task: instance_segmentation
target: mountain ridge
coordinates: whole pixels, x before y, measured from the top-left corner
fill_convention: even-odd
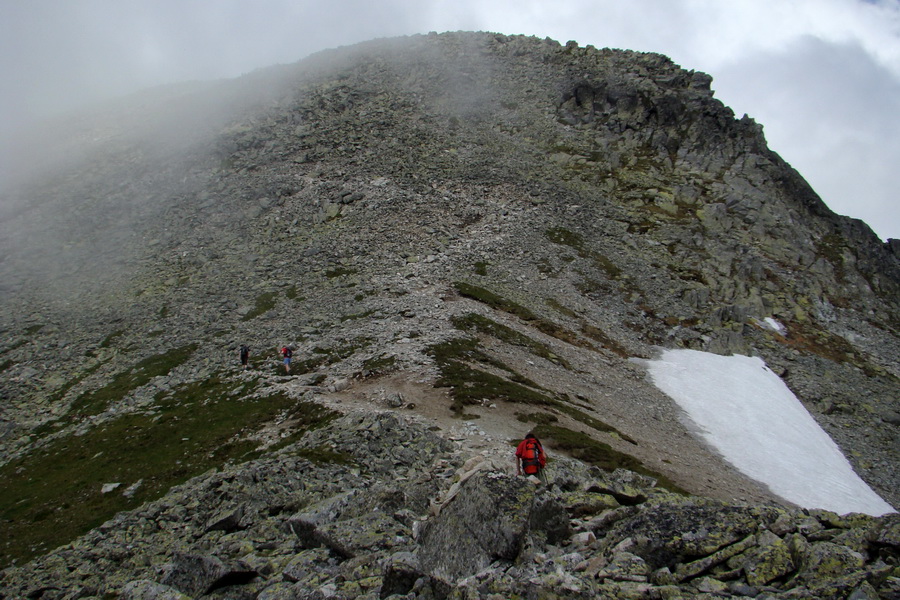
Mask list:
[[[6,193],[3,204],[3,382],[3,468],[32,469],[40,453],[133,415],[159,419],[167,410],[224,404],[202,390],[220,390],[223,397],[341,398],[343,403],[391,402],[427,413],[446,429],[461,418],[491,423],[497,436],[512,439],[532,426],[554,427],[556,451],[583,454],[598,441],[618,459],[699,495],[771,502],[770,493],[733,471],[679,425],[677,407],[649,384],[628,357],[649,358],[658,346],[758,354],[780,375],[847,455],[862,477],[895,507],[898,502],[896,447],[900,260],[863,223],[833,214],[791,167],[767,148],[760,126],[714,100],[708,75],[684,70],[660,55],[597,49],[526,37],[458,33],[383,40],[328,52],[201,90],[148,123],[113,125],[85,167]],[[278,375],[273,352],[284,343],[297,346],[294,379]],[[253,346],[254,376],[249,379],[233,369],[239,343]],[[784,335],[760,325],[768,317],[784,323]],[[254,437],[233,424],[244,446]]]

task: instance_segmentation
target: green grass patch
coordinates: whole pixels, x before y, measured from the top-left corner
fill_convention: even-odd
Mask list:
[[[595,265],[605,272],[609,279],[617,280],[622,277],[622,270],[610,260],[606,257],[596,253],[591,254],[595,264]]]
[[[291,286],[286,289],[285,294],[286,298],[293,301],[301,302],[306,299],[300,296],[296,286]]]
[[[7,349],[3,351],[4,353],[13,351],[29,343],[29,339],[21,339],[16,342],[10,345]]]
[[[363,362],[363,367],[367,376],[374,376],[383,375],[394,370],[396,366],[397,358],[392,355],[383,354],[376,357],[369,358]]]
[[[80,416],[88,416],[98,414],[104,410],[111,404],[121,400],[130,393],[147,383],[155,377],[165,375],[188,360],[199,345],[191,344],[149,357],[139,362],[128,371],[115,376],[111,382],[102,388],[82,394],[74,401],[70,409],[70,413]]]
[[[528,380],[500,361],[493,358],[484,352],[481,348],[478,340],[474,338],[455,338],[442,343],[430,346],[427,352],[434,357],[439,365],[452,361],[463,361],[471,363],[480,363],[509,373],[512,379],[523,384],[538,388],[537,384]]]
[[[494,293],[484,288],[463,282],[455,282],[454,286],[458,293],[463,296],[480,302],[498,310],[512,314],[526,321],[535,321],[539,318],[529,309]]]
[[[548,346],[493,320],[475,313],[469,313],[465,315],[453,317],[451,321],[457,329],[468,332],[475,331],[488,335],[507,343],[525,348],[535,355],[570,369],[570,365],[563,359],[553,353]]]
[[[620,432],[614,427],[599,420],[572,406],[566,397],[555,394],[519,374],[502,363],[486,354],[480,347],[477,340],[472,338],[457,338],[429,347],[428,353],[434,357],[441,374],[434,387],[448,388],[452,400],[451,409],[457,417],[462,417],[466,407],[498,401],[548,407],[559,411],[599,432],[611,434],[633,444],[637,444],[632,438]],[[472,365],[483,364],[508,373],[509,378],[494,374]]]
[[[267,312],[276,306],[277,294],[278,293],[269,291],[261,294],[256,298],[254,307],[242,317],[242,321],[249,321]]]
[[[561,401],[553,405],[560,411],[568,415],[577,421],[590,427],[596,431],[613,435],[631,444],[637,445],[637,442],[629,436],[620,432],[614,427],[604,422],[589,415],[565,402]]]
[[[539,390],[539,386],[523,377],[508,367],[488,356],[479,349],[477,339],[459,338],[431,346],[428,351],[435,359],[441,371],[441,376],[435,383],[435,387],[450,388],[450,394],[453,399],[451,410],[459,416],[464,411],[466,406],[480,405],[486,402],[500,401],[542,405],[552,405],[553,399]],[[510,379],[473,367],[469,362],[486,364],[505,371],[511,375]]]
[[[0,569],[15,561],[24,561],[70,541],[118,513],[162,496],[170,488],[225,462],[245,460],[256,457],[256,444],[246,436],[276,418],[297,420],[295,435],[322,426],[335,417],[334,413],[314,403],[306,403],[281,394],[255,399],[245,397],[254,382],[237,382],[214,377],[205,381],[186,386],[157,400],[157,405],[152,412],[125,415],[96,427],[82,436],[56,439],[27,456],[0,467],[0,483],[5,491],[0,498]],[[123,483],[120,488],[106,494],[100,492],[104,483]],[[141,482],[130,499],[122,492],[137,481]]]
[[[611,279],[619,279],[622,275],[622,270],[606,257],[598,253],[587,248],[582,237],[578,234],[561,227],[549,228],[545,233],[546,237],[553,243],[566,246],[574,249],[581,258],[589,259]]]
[[[53,405],[63,399],[69,390],[95,372],[101,367],[103,363],[98,362],[89,367],[83,372],[69,380],[58,390],[51,395],[47,404]],[[51,420],[43,423],[32,430],[31,434],[38,437],[55,432],[62,428],[69,421],[63,417]]]
[[[532,423],[545,425],[558,422],[556,415],[544,412],[535,412],[526,414],[518,413],[516,417],[518,421],[525,423]]]
[[[565,452],[575,458],[608,471],[613,471],[619,467],[655,478],[661,486],[673,492],[684,494],[688,493],[666,477],[645,467],[639,460],[627,454],[617,451],[605,443],[598,441],[583,433],[574,431],[557,425],[549,424],[540,424],[535,427],[534,432],[537,437],[543,440],[548,447]]]
[[[555,227],[546,230],[545,235],[553,244],[568,246],[576,250],[580,256],[585,257],[587,256],[582,237],[581,236],[562,227]]]
[[[460,362],[450,361],[441,368],[442,375],[436,383],[436,387],[449,387],[454,401],[450,408],[456,413],[463,411],[465,406],[481,405],[486,402],[500,401],[531,404],[552,404],[552,399],[544,394],[520,384],[508,380],[504,378],[469,366]]]
[[[299,359],[295,353],[290,365],[290,375],[301,375],[311,373],[315,371],[327,362],[325,357],[317,356]],[[276,375],[287,375],[282,358],[274,366],[272,370]]]
[[[597,327],[586,323],[582,323],[581,332],[586,336],[623,358],[628,358],[631,354],[615,340],[610,337],[603,331]]]
[[[345,345],[338,345],[326,348],[316,346],[312,350],[313,353],[322,357],[324,363],[332,364],[348,358],[357,352],[366,348],[372,344],[373,339],[364,337],[358,337],[346,341]]]
[[[787,326],[788,332],[787,336],[778,335],[774,337],[785,345],[796,350],[812,353],[837,363],[850,363],[865,371],[870,366],[862,358],[857,355],[853,346],[844,338],[811,324],[789,322]]]
[[[325,366],[341,361],[366,348],[372,344],[372,338],[359,337],[346,341],[346,344],[329,347],[313,347],[309,353],[301,356],[295,349],[291,364],[290,375],[298,375],[311,373]],[[275,374],[286,375],[282,360],[279,360],[274,369]]]
[[[541,258],[537,263],[537,267],[539,272],[545,275],[553,277],[557,277],[554,266],[545,258]]]
[[[540,317],[527,308],[481,287],[463,282],[457,282],[453,285],[460,295],[478,301],[498,310],[514,315],[545,334],[570,344],[589,349],[594,349],[591,344],[574,333],[561,326]]]
[[[488,263],[484,261],[477,261],[474,266],[474,270],[477,275],[483,276],[487,276],[488,272],[487,271]]]
[[[571,318],[579,318],[579,315],[573,310],[563,305],[557,300],[554,298],[549,298],[544,301],[551,308],[562,314]]]
[[[327,358],[318,354],[310,355],[300,355],[295,349],[292,357],[290,375],[299,375],[312,373],[327,362]],[[271,368],[271,371],[275,374],[284,376],[286,374],[283,362],[283,359],[279,353],[277,362],[273,362],[268,356],[261,354],[251,357],[250,361],[251,367],[262,369]]]
[[[608,281],[601,281],[590,277],[585,274],[581,273],[582,278],[575,283],[575,288],[582,294],[589,297],[593,295],[604,294],[610,294],[614,289]]]

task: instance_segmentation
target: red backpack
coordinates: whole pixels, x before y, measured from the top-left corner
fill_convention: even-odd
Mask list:
[[[527,438],[524,451],[522,458],[522,464],[524,473],[528,475],[533,475],[538,473],[543,465],[543,451],[539,442],[533,438]]]

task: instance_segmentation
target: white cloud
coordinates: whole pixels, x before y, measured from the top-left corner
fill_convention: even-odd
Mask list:
[[[769,146],[794,166],[810,183],[832,209],[864,220],[883,237],[900,232],[900,211],[896,211],[897,201],[896,185],[898,177],[894,165],[900,164],[900,119],[892,116],[900,113],[900,79],[895,79],[887,69],[856,43],[835,44],[811,37],[803,37],[779,51],[759,53],[721,67],[713,84],[719,97],[739,114],[746,112],[763,124]]]
[[[900,237],[900,211],[895,209],[900,180],[892,165],[897,164],[896,108],[900,100],[900,3],[895,0],[587,0],[456,0],[383,0],[336,0],[329,3],[295,0],[32,0],[0,3],[0,76],[5,85],[0,101],[0,136],[17,122],[61,108],[152,85],[180,80],[233,76],[272,64],[294,62],[314,51],[379,37],[462,29],[533,35],[603,47],[614,47],[665,53],[685,68],[711,73],[716,94],[740,115],[746,112],[764,125],[771,147],[796,166],[836,212],[864,218],[883,237]]]

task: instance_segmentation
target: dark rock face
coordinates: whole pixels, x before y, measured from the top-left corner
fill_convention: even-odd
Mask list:
[[[890,597],[898,592],[896,521],[781,508],[764,488],[731,471],[680,422],[677,406],[652,386],[630,359],[651,357],[658,347],[759,355],[786,382],[869,485],[896,507],[900,502],[900,457],[896,441],[900,363],[900,263],[896,240],[883,244],[863,223],[833,214],[796,171],[768,148],[759,125],[715,100],[708,75],[682,69],[663,56],[488,34],[455,33],[370,42],[225,82],[162,92],[55,132],[61,167],[0,197],[0,482],[11,498],[0,497],[0,567],[0,597],[257,598],[416,598],[761,597]],[[596,466],[559,459],[553,486],[536,488],[501,468],[465,469],[453,436],[405,422],[400,413],[453,426],[478,418],[503,446],[525,428],[543,428],[550,452],[576,455]],[[238,370],[237,347],[251,346],[251,370]],[[296,348],[289,376],[274,348]],[[685,498],[662,491],[654,479],[696,495]]]
[[[220,561],[214,557],[176,553],[171,562],[165,568],[160,581],[161,584],[178,590],[188,596],[195,597],[204,594],[213,588],[214,584],[223,578],[229,573],[229,569]]]
[[[778,510],[763,508],[723,506],[715,502],[705,506],[691,499],[682,508],[675,503],[669,503],[644,510],[634,517],[616,524],[611,532],[613,539],[631,538],[636,541],[630,552],[639,556],[653,570],[679,563],[688,563],[697,558],[707,556],[724,547],[735,544],[755,532],[768,521],[774,521],[778,515]]]

